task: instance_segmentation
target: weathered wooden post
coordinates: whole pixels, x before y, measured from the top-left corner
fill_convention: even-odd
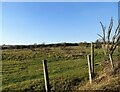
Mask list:
[[[89,75],[90,85],[92,83],[92,79],[91,68],[91,61],[90,57],[92,56],[88,55],[87,54],[88,64],[88,69]]]
[[[92,41],[91,44],[91,64],[92,74],[92,78],[94,75],[94,45]]]
[[[109,57],[112,69],[114,72],[113,60],[111,55],[109,53]]]
[[[43,64],[44,75],[45,85],[46,92],[50,92],[49,79],[47,67],[47,61],[46,60],[42,60]]]

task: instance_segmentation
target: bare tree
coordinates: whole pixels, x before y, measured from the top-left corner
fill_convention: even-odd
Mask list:
[[[120,42],[120,19],[119,19],[117,28],[116,29],[113,36],[111,36],[111,34],[113,26],[113,20],[112,17],[110,23],[107,33],[107,35],[105,31],[106,27],[101,23],[103,22],[100,22],[101,26],[102,26],[103,36],[99,34],[97,35],[100,36],[102,39],[103,43],[103,47],[104,53],[107,58],[108,61],[111,61],[111,64],[113,68],[112,57],[112,56],[116,48]]]

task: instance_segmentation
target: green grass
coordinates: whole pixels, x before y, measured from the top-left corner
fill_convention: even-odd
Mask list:
[[[78,46],[74,47],[66,47],[70,49],[68,50],[62,49],[59,47],[53,48],[49,48],[49,50],[45,48],[37,48],[36,51],[32,52],[32,51],[28,49],[18,50],[3,50],[3,62],[2,60],[3,65],[2,69],[3,75],[2,84],[3,90],[44,90],[44,84],[42,60],[45,59],[48,61],[48,68],[50,83],[51,90],[71,90],[75,89],[75,90],[79,89],[77,87],[84,84],[84,83],[88,81],[88,68],[86,55],[89,54],[90,54],[90,48],[88,47],[84,47],[82,48]],[[95,49],[95,71],[96,73],[101,70],[102,70],[102,66],[101,66],[100,62],[103,61],[103,53],[101,49]],[[84,52],[82,56],[79,56],[80,52],[81,53]]]

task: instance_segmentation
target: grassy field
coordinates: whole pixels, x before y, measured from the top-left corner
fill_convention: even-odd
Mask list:
[[[2,75],[3,73],[2,82],[2,87],[3,91],[8,90],[23,90],[27,91],[32,90],[45,90],[44,83],[44,78],[43,71],[42,60],[46,59],[47,60],[50,83],[50,86],[51,90],[77,90],[82,86],[86,84],[89,80],[88,79],[88,68],[86,55],[89,54],[90,54],[90,47],[88,47],[82,46],[84,47],[76,46],[68,46],[64,48],[58,47],[49,47],[37,48],[33,50],[35,51],[28,49],[23,49],[3,50],[2,55]],[[102,49],[95,49],[95,72],[96,74],[103,69],[103,66],[101,64],[102,61],[104,61],[104,55]],[[119,53],[118,50],[116,50],[114,55],[114,59],[116,59],[119,57]]]

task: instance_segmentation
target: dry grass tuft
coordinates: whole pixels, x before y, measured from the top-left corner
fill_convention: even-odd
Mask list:
[[[79,90],[105,90],[112,91],[110,90],[119,92],[120,91],[119,87],[120,89],[120,78],[119,80],[120,72],[120,61],[116,61],[114,64],[114,66],[115,70],[113,72],[112,69],[110,71],[110,65],[108,64],[106,64],[106,66],[103,70],[102,72],[101,70],[93,80],[92,84],[91,84],[88,82],[84,85],[80,87],[79,86]]]

